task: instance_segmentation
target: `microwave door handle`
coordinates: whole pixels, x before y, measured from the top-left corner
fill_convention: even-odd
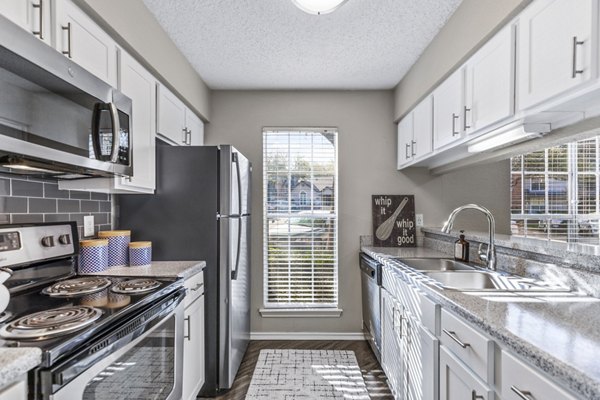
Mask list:
[[[118,160],[119,152],[119,147],[120,129],[118,117],[118,111],[114,103],[95,103],[92,118],[92,143],[96,159],[100,161],[109,161],[115,164]],[[113,137],[111,153],[106,156],[101,153],[101,142],[100,128],[101,114],[105,111],[109,111],[111,120]]]
[[[110,157],[110,162],[114,163],[118,162],[120,143],[120,129],[118,111],[116,105],[113,103],[107,103],[111,117],[113,138],[112,143],[112,147]]]
[[[92,144],[94,152],[95,158],[98,160],[103,161],[104,157],[102,156],[100,144],[100,119],[101,113],[104,108],[104,103],[95,103],[92,116]]]

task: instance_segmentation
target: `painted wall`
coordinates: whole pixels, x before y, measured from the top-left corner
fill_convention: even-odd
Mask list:
[[[396,171],[396,126],[393,122],[393,91],[214,91],[212,95],[212,116],[206,130],[206,144],[233,144],[253,162],[252,283],[252,332],[359,332],[361,324],[361,308],[358,257],[360,235],[371,234],[371,194],[415,194],[417,213],[424,213],[425,225],[440,226],[454,207],[470,202],[479,203],[491,209],[498,218],[498,231],[509,232],[509,166],[507,161],[441,176],[431,176],[426,169],[412,169],[400,172]],[[341,318],[262,318],[257,311],[263,305],[262,172],[262,129],[266,126],[336,126],[339,130],[339,304],[344,311]],[[456,228],[464,226],[476,229],[487,229],[485,217],[476,215],[467,226],[469,214],[457,219]]]
[[[395,107],[394,112],[394,120],[398,120],[472,54],[532,0],[464,0],[459,7],[394,90]]]
[[[189,107],[198,113],[205,121],[210,120],[210,89],[201,78],[171,40],[141,0],[74,0],[77,4],[93,18],[130,53],[149,69],[156,76],[173,91],[179,94]]]

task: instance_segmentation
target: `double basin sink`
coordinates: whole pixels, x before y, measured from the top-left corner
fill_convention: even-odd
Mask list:
[[[446,289],[453,289],[463,291],[562,291],[567,292],[571,289],[562,286],[552,285],[542,282],[517,276],[491,271],[483,270],[478,267],[450,259],[441,258],[394,258],[394,260],[423,274],[435,282],[433,283]]]

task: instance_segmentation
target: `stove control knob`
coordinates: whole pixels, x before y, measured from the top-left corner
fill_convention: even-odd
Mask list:
[[[54,247],[55,245],[53,236],[45,236],[47,237],[43,237],[41,241],[42,246],[47,247]]]
[[[62,234],[64,235],[60,235],[58,241],[59,239],[59,243],[63,245],[67,245],[71,244],[71,238],[69,234]]]

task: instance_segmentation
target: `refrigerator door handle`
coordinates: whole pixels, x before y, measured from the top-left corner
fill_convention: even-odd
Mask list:
[[[237,280],[238,275],[239,263],[241,247],[241,240],[243,228],[243,218],[239,218],[238,238],[237,245],[235,263],[235,268],[231,273],[231,280]]]
[[[232,155],[232,161],[235,165],[238,194],[238,209],[236,215],[242,215],[242,192],[241,173],[239,160],[237,152],[233,152]]]

